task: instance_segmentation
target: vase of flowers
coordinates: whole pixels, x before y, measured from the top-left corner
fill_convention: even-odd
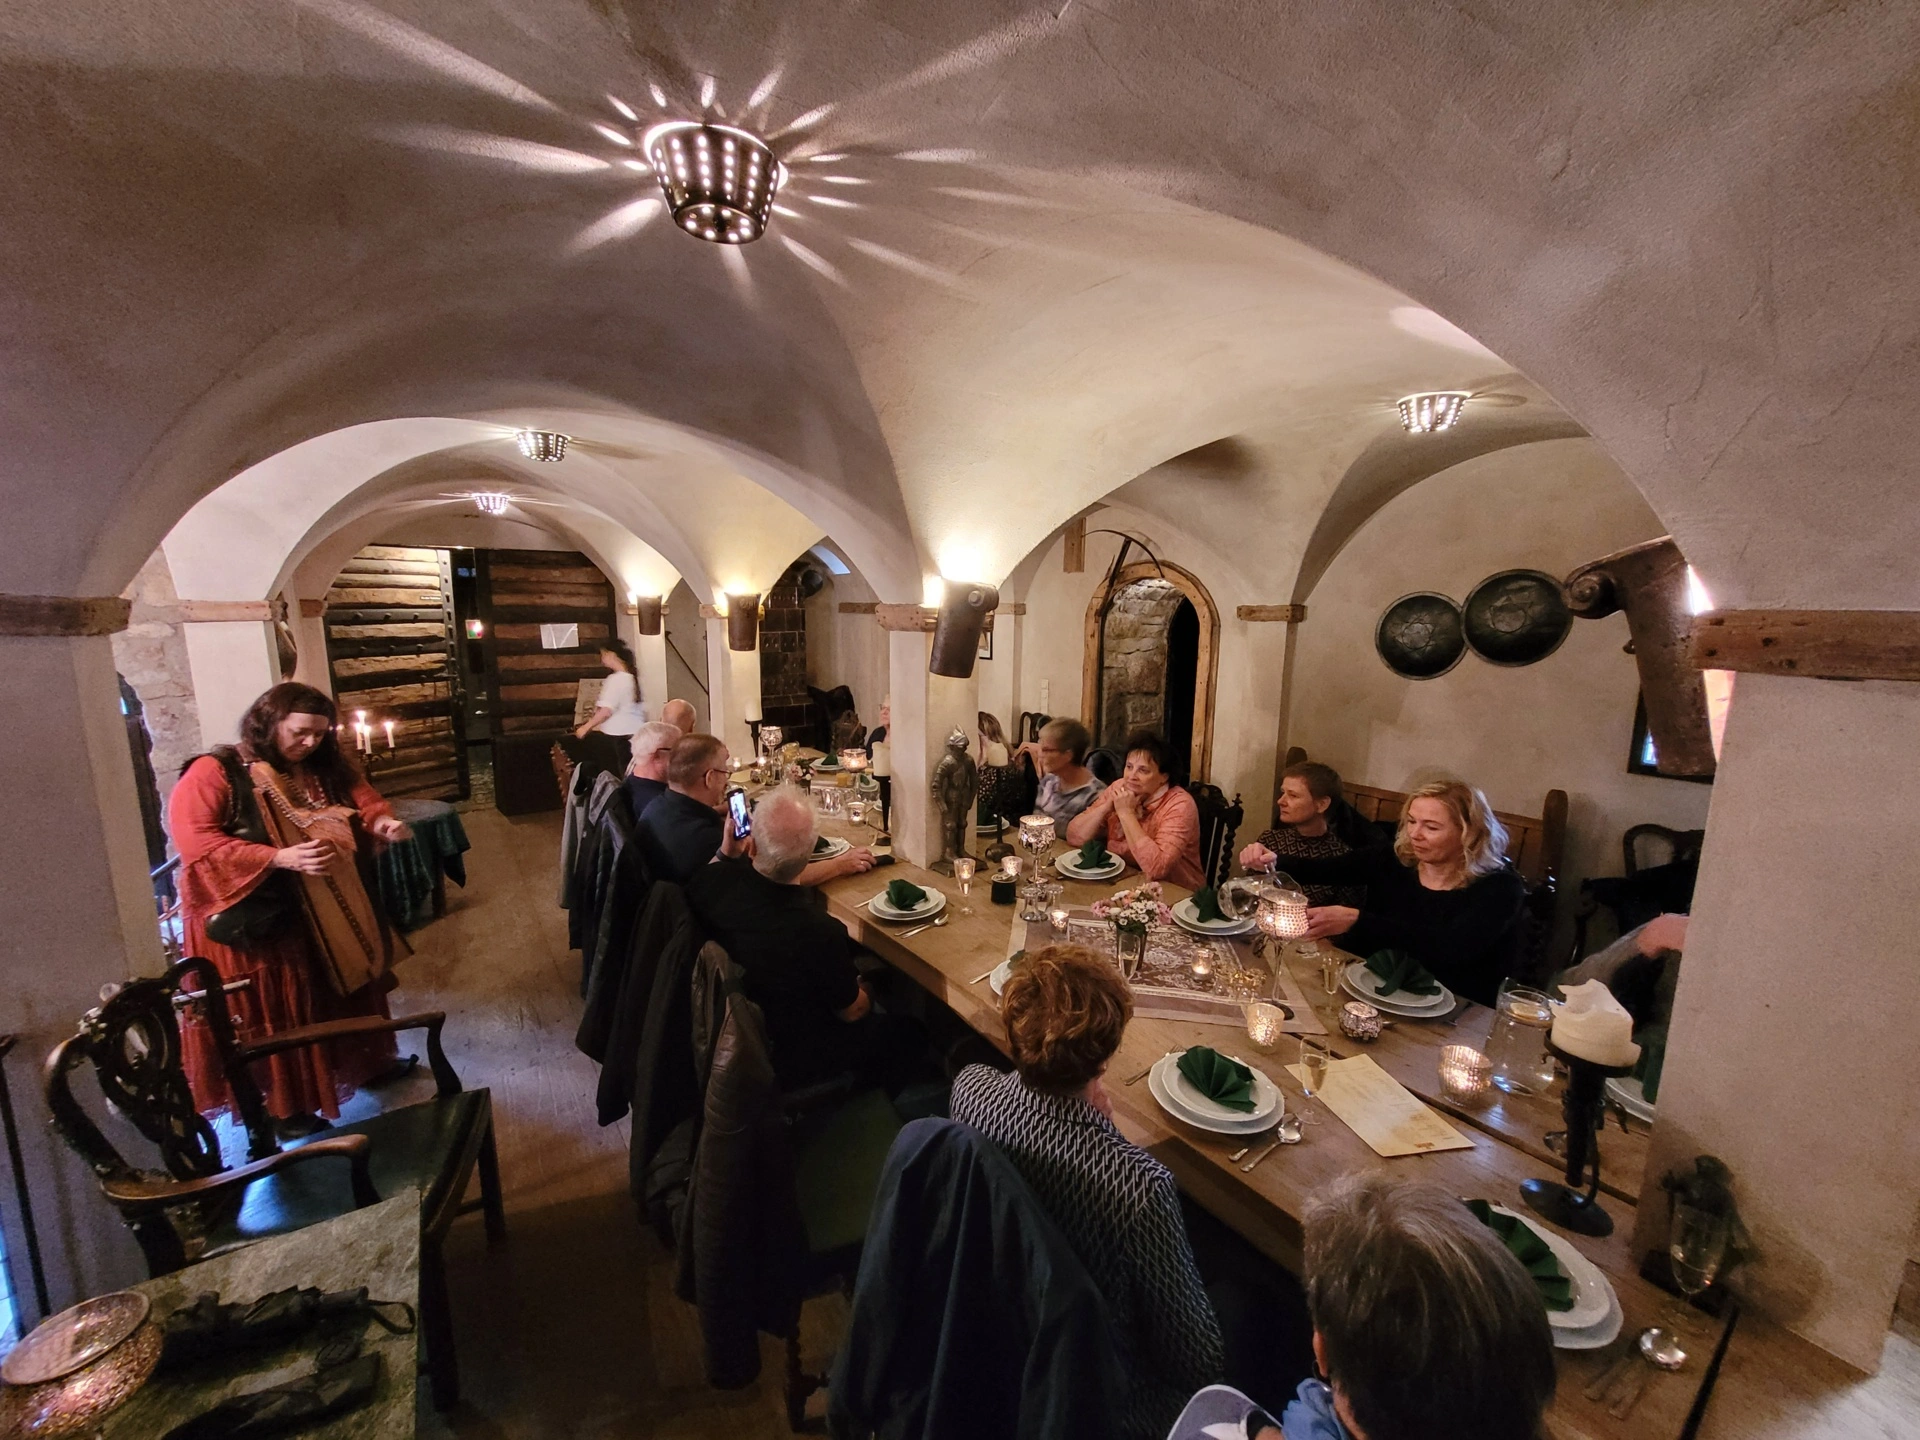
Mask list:
[[[1148,932],[1151,927],[1171,925],[1171,911],[1162,899],[1162,888],[1158,881],[1149,881],[1141,885],[1121,891],[1095,903],[1092,908],[1094,914],[1111,922],[1114,928],[1114,952],[1117,966],[1129,981],[1135,977],[1145,953]]]

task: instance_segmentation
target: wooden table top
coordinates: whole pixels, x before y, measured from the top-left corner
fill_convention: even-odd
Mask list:
[[[1500,1102],[1464,1110],[1439,1095],[1437,1051],[1455,1040],[1484,1044],[1491,1013],[1475,1006],[1455,1025],[1401,1021],[1369,1047],[1345,1039],[1332,1019],[1343,997],[1326,997],[1317,972],[1289,960],[1296,980],[1327,1022],[1337,1054],[1365,1052],[1411,1091],[1444,1111],[1473,1147],[1385,1160],[1329,1112],[1306,1129],[1303,1143],[1278,1150],[1249,1175],[1225,1158],[1240,1141],[1192,1128],[1168,1115],[1141,1084],[1123,1083],[1168,1052],[1236,1033],[1215,1025],[1135,1017],[1109,1070],[1107,1087],[1121,1131],[1166,1164],[1190,1196],[1271,1257],[1299,1273],[1302,1213],[1311,1194],[1337,1177],[1360,1170],[1389,1169],[1431,1180],[1464,1197],[1481,1197],[1522,1210],[1519,1182],[1532,1177],[1557,1178],[1562,1164],[1544,1145],[1545,1132],[1563,1126],[1557,1097],[1501,1097]],[[901,970],[1004,1051],[997,999],[983,977],[1005,957],[1016,908],[992,905],[984,876],[975,880],[965,916],[956,881],[899,861],[867,874],[843,877],[824,887],[830,908],[858,941]],[[1582,1393],[1670,1303],[1667,1295],[1641,1278],[1627,1249],[1646,1138],[1613,1129],[1604,1154],[1612,1171],[1606,1208],[1617,1225],[1611,1237],[1566,1236],[1609,1277],[1618,1293],[1626,1319],[1618,1342],[1592,1352],[1558,1351],[1561,1384],[1547,1418],[1550,1435],[1569,1437],[1678,1436],[1701,1381],[1703,1362],[1674,1375],[1648,1371],[1645,1392],[1626,1420],[1616,1420]],[[876,921],[865,904],[897,877],[946,894],[948,923],[902,941],[903,926]],[[1245,1044],[1238,1051],[1295,1098],[1300,1086],[1284,1068],[1295,1056],[1290,1036],[1264,1056]],[[1132,871],[1107,885],[1066,881],[1065,903],[1082,906],[1140,877]],[[860,841],[865,833],[828,820],[822,829]],[[1169,901],[1186,892],[1167,886]]]

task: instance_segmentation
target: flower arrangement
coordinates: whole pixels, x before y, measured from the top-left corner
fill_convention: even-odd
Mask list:
[[[1141,885],[1117,892],[1093,904],[1092,911],[1096,916],[1109,920],[1120,930],[1143,935],[1150,926],[1167,926],[1173,923],[1171,909],[1161,900],[1162,888],[1158,881],[1149,881]]]

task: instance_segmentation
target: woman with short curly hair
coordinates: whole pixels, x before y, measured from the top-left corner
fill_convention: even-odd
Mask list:
[[[1014,966],[1003,995],[1003,1018],[1016,1073],[1008,1075],[978,1064],[961,1072],[952,1089],[952,1118],[981,1132],[1007,1155],[1068,1238],[1107,1299],[1132,1383],[1125,1407],[1129,1436],[1162,1436],[1190,1392],[1218,1378],[1223,1366],[1221,1332],[1192,1255],[1173,1178],[1163,1165],[1118,1134],[1100,1077],[1117,1049],[1132,1011],[1132,995],[1110,959],[1086,947],[1056,944],[1033,953]]]

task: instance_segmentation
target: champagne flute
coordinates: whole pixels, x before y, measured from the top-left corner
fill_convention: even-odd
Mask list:
[[[970,915],[974,912],[966,901],[970,896],[970,887],[976,871],[976,861],[974,857],[963,855],[953,857],[953,873],[963,900],[959,913],[963,915]]]
[[[1728,1214],[1678,1202],[1674,1207],[1670,1227],[1668,1252],[1673,1278],[1690,1305],[1712,1285],[1724,1263],[1731,1239],[1731,1220]],[[1641,1334],[1638,1344],[1645,1357],[1663,1369],[1678,1369],[1688,1357],[1680,1337],[1686,1331],[1683,1307],[1675,1305],[1659,1325]]]
[[[1324,1042],[1302,1035],[1299,1040],[1299,1062],[1302,1075],[1301,1086],[1303,1095],[1312,1098],[1320,1096],[1329,1069],[1331,1056]],[[1302,1107],[1302,1123],[1317,1123],[1319,1118],[1316,1111]]]

